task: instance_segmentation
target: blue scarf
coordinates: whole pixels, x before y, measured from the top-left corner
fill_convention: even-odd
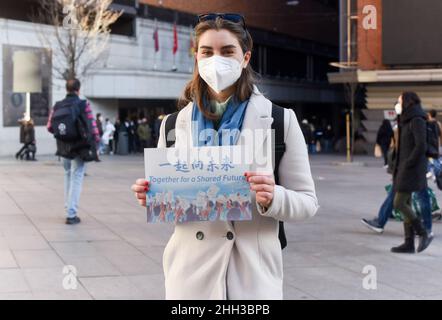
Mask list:
[[[196,103],[193,104],[192,117],[192,135],[194,146],[212,146],[231,145],[235,145],[240,135],[241,130],[246,108],[249,100],[240,103],[236,99],[232,98],[228,103],[226,110],[225,110],[219,123],[218,132],[215,130],[213,121],[204,117],[203,113],[201,113]]]

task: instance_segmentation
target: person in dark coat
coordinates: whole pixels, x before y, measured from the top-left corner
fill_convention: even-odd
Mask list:
[[[420,99],[415,92],[404,92],[399,98],[398,103],[395,108],[399,110],[398,123],[398,148],[393,175],[393,186],[395,193],[393,204],[394,208],[398,210],[403,214],[404,220],[404,225],[405,241],[402,245],[392,248],[392,252],[403,253],[415,253],[414,243],[415,233],[420,237],[417,251],[420,252],[426,249],[432,240],[432,236],[428,234],[421,221],[411,207],[411,198],[412,192],[419,191],[427,188],[427,181],[426,177],[427,167],[427,159],[426,155],[427,143],[427,132],[426,115],[420,104]]]
[[[25,160],[31,160],[35,161],[36,146],[35,139],[35,134],[34,123],[32,119],[27,121],[23,119],[24,120],[20,120],[20,143],[24,143],[23,144],[22,148],[16,153],[15,157],[22,160],[26,156]]]
[[[36,151],[36,146],[35,131],[34,122],[31,118],[27,123],[25,129],[25,144],[27,148],[25,152],[26,156],[26,160],[29,160],[36,161],[35,157]]]
[[[314,143],[314,138],[312,129],[307,119],[304,119],[301,123],[301,130],[303,134],[305,141],[309,151],[310,153],[312,150],[312,146]]]
[[[382,151],[385,167],[388,163],[388,157],[387,157],[389,149],[391,144],[391,140],[393,137],[393,130],[390,122],[388,119],[384,119],[377,133],[376,143],[379,145]]]

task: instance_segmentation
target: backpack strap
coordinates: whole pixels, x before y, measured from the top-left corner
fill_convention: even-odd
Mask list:
[[[272,103],[272,115],[273,121],[271,127],[275,134],[275,142],[274,146],[275,152],[275,160],[274,171],[275,183],[279,185],[279,168],[280,162],[284,154],[286,149],[286,145],[284,141],[284,108],[276,105]],[[284,249],[287,245],[287,241],[284,228],[284,223],[281,221],[279,221],[279,231],[278,236],[281,245],[281,249]]]
[[[276,184],[279,184],[279,165],[283,155],[286,149],[286,145],[284,141],[284,108],[281,107],[274,104],[272,104],[272,115],[273,121],[271,127],[275,133],[275,163],[274,172],[275,180]],[[165,126],[165,131],[166,147],[168,148],[173,146],[175,142],[176,138],[175,132],[176,122],[179,111],[170,114],[166,119]],[[287,245],[287,241],[284,228],[284,223],[281,221],[279,221],[279,232],[278,236],[281,245],[281,249],[284,249]],[[169,133],[172,135],[169,137]]]
[[[179,111],[177,111],[167,116],[165,124],[165,133],[166,147],[169,148],[173,146],[176,140],[176,134],[175,130],[177,117],[179,113]],[[169,133],[171,133],[171,135],[169,138]]]

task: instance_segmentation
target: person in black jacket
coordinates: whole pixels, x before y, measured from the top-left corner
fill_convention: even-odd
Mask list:
[[[34,123],[32,119],[28,120],[21,119],[20,122],[20,142],[24,144],[21,149],[16,153],[15,157],[22,160],[26,156],[25,160],[31,160],[35,161],[36,146],[35,135]]]
[[[57,102],[53,108],[48,119],[47,130],[56,137],[57,150],[56,155],[63,158],[63,165],[65,173],[64,189],[66,216],[66,224],[71,225],[80,223],[81,219],[77,216],[79,203],[85,172],[86,162],[93,161],[99,161],[96,147],[100,140],[99,131],[96,125],[91,106],[87,100],[83,100],[79,98],[81,85],[79,79],[70,79],[66,81],[66,86],[67,96],[62,100]],[[56,136],[62,132],[70,132],[69,127],[76,130],[77,136],[75,140],[64,140]],[[68,115],[65,120],[61,121],[61,116]],[[76,117],[76,119],[71,118],[73,113]],[[69,123],[67,120],[73,120]]]
[[[393,247],[390,251],[400,253],[415,253],[415,248],[414,243],[415,233],[420,236],[417,252],[421,252],[427,248],[432,240],[432,236],[428,234],[422,223],[413,210],[411,206],[411,194],[415,191],[420,191],[427,188],[427,181],[426,177],[427,167],[427,159],[426,155],[427,143],[427,130],[426,115],[420,104],[420,99],[416,93],[412,92],[404,92],[399,98],[398,103],[395,108],[399,111],[398,121],[399,125],[398,142],[398,148],[393,175],[393,186],[395,193],[393,204],[394,208],[398,210],[403,214],[404,220],[405,243],[397,247]]]
[[[382,151],[383,156],[384,160],[384,166],[387,166],[388,162],[388,157],[387,157],[389,149],[391,144],[391,140],[393,137],[393,130],[390,122],[388,119],[384,119],[377,133],[376,143],[379,145]]]

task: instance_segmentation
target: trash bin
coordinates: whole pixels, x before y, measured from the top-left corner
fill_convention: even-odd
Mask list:
[[[118,137],[118,141],[117,154],[121,155],[125,155],[129,154],[129,142],[128,133],[125,131],[120,131]]]

